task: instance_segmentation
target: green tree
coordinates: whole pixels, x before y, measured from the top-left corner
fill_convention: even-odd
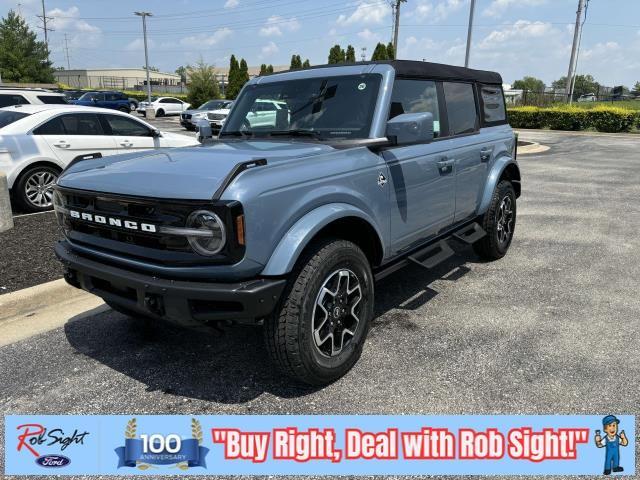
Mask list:
[[[235,55],[231,55],[227,81],[226,98],[231,99],[235,99],[240,90],[242,84],[240,82],[240,67]]]
[[[267,69],[267,65],[263,63],[260,67],[259,76],[264,76],[268,74]]]
[[[304,68],[309,68],[311,66],[310,63],[309,59],[305,59],[305,60],[302,66]]]
[[[188,86],[187,100],[192,106],[196,107],[201,105],[211,99],[220,98],[219,88],[215,73],[214,66],[205,63],[202,59],[194,66],[186,66],[186,72],[189,76],[190,82]]]
[[[294,70],[303,68],[302,67],[302,61],[300,55],[295,55],[294,53],[291,58],[290,66],[290,70]]]
[[[336,44],[330,49],[328,59],[328,64],[334,64],[341,63],[345,62],[346,52],[339,46],[341,45]]]
[[[9,10],[7,17],[0,20],[0,74],[4,82],[21,82],[54,83],[52,63],[49,59],[49,54],[46,44],[37,40],[36,33],[31,31],[24,19],[13,11]]]
[[[573,97],[575,99],[582,95],[592,93],[598,94],[600,87],[600,83],[596,82],[592,75],[578,75],[575,77]],[[567,77],[564,76],[552,83],[552,87],[555,89],[565,89]]]
[[[387,48],[384,44],[379,42],[376,46],[372,55],[371,60],[375,61],[378,60],[388,60],[388,55]]]
[[[640,96],[640,81],[639,81],[637,82],[636,82],[633,88],[630,93],[635,96]]]
[[[348,45],[346,52],[345,59],[346,63],[355,63],[356,61],[355,49],[352,45]]]
[[[175,73],[181,77],[181,82],[186,84],[187,82],[187,68],[184,66],[179,66],[175,71]]]
[[[388,60],[392,60],[396,58],[395,51],[392,42],[389,42],[387,45],[386,49],[387,51],[387,58]]]
[[[272,74],[274,73],[274,69],[272,65],[270,63],[267,67],[267,74]]]
[[[513,85],[513,89],[524,90],[535,92],[544,92],[545,86],[544,82],[541,80],[531,76],[526,76],[521,79],[514,81]]]

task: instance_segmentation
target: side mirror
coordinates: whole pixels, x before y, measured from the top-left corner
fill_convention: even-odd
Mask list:
[[[197,127],[198,131],[197,136],[197,140],[201,143],[205,143],[205,142],[213,139],[213,134],[211,126],[209,122],[204,119],[198,120]]]
[[[387,122],[386,133],[387,138],[395,145],[406,145],[420,143],[428,143],[432,141],[434,137],[433,126],[433,117],[432,113],[408,113],[399,115],[391,119]]]
[[[156,129],[154,129],[151,131],[151,135],[153,138],[157,138],[161,137],[161,133],[160,130]]]

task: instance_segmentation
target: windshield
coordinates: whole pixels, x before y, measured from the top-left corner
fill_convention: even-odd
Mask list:
[[[0,129],[22,118],[29,116],[30,114],[25,113],[16,111],[0,111]]]
[[[379,74],[354,75],[282,81],[247,86],[235,104],[220,136],[274,136],[278,135],[307,136],[319,139],[357,139],[368,138],[381,79]]]
[[[221,100],[212,100],[206,102],[199,107],[198,106],[198,110],[215,110],[225,108],[227,108],[227,106],[230,102],[225,101]]]

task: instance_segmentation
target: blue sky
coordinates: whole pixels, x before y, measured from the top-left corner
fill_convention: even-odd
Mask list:
[[[297,0],[108,0],[45,0],[48,15],[56,18],[49,23],[56,30],[50,34],[52,57],[56,65],[66,66],[63,35],[67,34],[72,68],[93,67],[138,67],[144,64],[140,18],[133,15],[134,10],[147,10],[155,15],[149,19],[150,63],[163,71],[173,72],[177,66],[195,62],[201,57],[208,63],[226,67],[231,53],[246,58],[249,65],[267,63],[288,65],[291,55],[295,53],[310,59],[312,64],[326,63],[329,47],[336,43],[354,45],[359,56],[361,47],[366,47],[369,56],[378,40],[388,42],[391,35],[391,14],[388,0],[328,0],[324,2]],[[528,74],[538,77],[549,83],[567,72],[577,0],[476,0],[476,17],[470,66],[499,71],[507,83]],[[609,86],[619,84],[631,85],[640,79],[640,0],[590,0],[578,67],[578,73],[591,73],[601,83]],[[409,0],[402,5],[399,57],[463,65],[469,0]],[[4,16],[9,9],[19,9],[32,27],[40,24],[41,0],[0,0],[0,15]]]

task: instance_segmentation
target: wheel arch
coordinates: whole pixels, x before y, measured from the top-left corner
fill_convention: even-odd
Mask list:
[[[484,214],[488,208],[494,191],[499,182],[506,179],[512,183],[516,194],[517,199],[521,193],[521,175],[519,167],[516,161],[509,156],[505,156],[498,159],[494,164],[487,178],[487,179],[478,211],[479,215]]]
[[[353,205],[345,204],[328,204],[317,208],[308,213],[296,222],[283,237],[275,249],[261,275],[270,276],[275,276],[287,274],[291,271],[304,249],[315,239],[330,236],[351,241],[361,248],[373,266],[380,264],[384,255],[384,246],[380,232],[376,227],[372,219],[364,212]]]
[[[33,160],[22,163],[14,170],[8,178],[8,183],[9,189],[12,189],[17,182],[20,177],[28,170],[34,167],[39,166],[46,166],[55,168],[61,172],[64,168],[64,166],[57,162],[49,159],[33,159]]]

